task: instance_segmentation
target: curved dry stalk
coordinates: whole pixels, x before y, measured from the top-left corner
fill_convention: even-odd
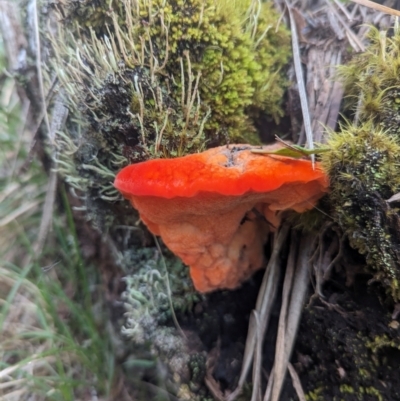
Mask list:
[[[254,316],[256,331],[256,344],[254,352],[253,375],[253,389],[251,401],[256,401],[261,400],[261,377],[262,365],[261,361],[262,355],[262,346],[263,340],[261,336],[261,326],[259,316],[256,310],[252,310],[252,316]]]
[[[298,87],[303,118],[304,127],[306,135],[308,148],[311,150],[314,149],[313,131],[312,131],[310,114],[308,104],[307,94],[305,84],[304,76],[301,62],[301,58],[296,23],[290,6],[286,0],[285,0],[286,6],[288,10],[290,22],[291,31],[292,35],[292,47],[294,64],[295,72],[297,80]],[[311,159],[314,165],[315,159],[315,155],[311,154]]]
[[[264,334],[267,328],[273,304],[276,296],[277,284],[279,280],[280,270],[279,256],[282,248],[286,241],[289,231],[289,225],[284,224],[274,238],[274,244],[273,251],[266,269],[260,290],[258,296],[255,311],[250,318],[248,333],[246,341],[245,349],[239,381],[236,389],[231,394],[226,397],[226,401],[234,401],[240,395],[256,351],[261,349]],[[260,372],[262,360],[261,356],[256,356],[255,363],[254,372]],[[255,317],[258,316],[258,323]],[[261,343],[257,347],[257,342]]]
[[[61,92],[56,97],[50,124],[49,129],[49,136],[52,147],[52,168],[50,172],[45,201],[43,207],[42,217],[39,229],[37,240],[34,246],[35,254],[40,255],[44,246],[48,233],[51,229],[55,202],[58,179],[58,174],[57,149],[54,143],[57,132],[61,130],[64,125],[68,114],[68,110],[63,100],[63,93]]]
[[[154,234],[153,236],[157,249],[161,257],[162,263],[165,270],[165,279],[167,290],[168,300],[172,317],[175,326],[178,331],[182,337],[183,338],[187,340],[187,337],[181,327],[178,321],[173,304],[172,299],[172,295],[169,278],[169,274],[165,260],[158,240],[156,236]]]
[[[353,2],[361,5],[375,10],[384,13],[398,17],[400,17],[400,11],[396,10],[396,9],[385,6],[372,1],[366,0],[350,0]]]
[[[274,365],[268,382],[267,389],[264,396],[264,401],[279,401],[280,394],[282,389],[295,339],[301,316],[303,306],[309,283],[309,261],[312,248],[314,241],[314,234],[308,234],[303,237],[299,245],[299,253],[296,260],[294,256],[297,246],[292,244],[288,265],[285,278],[283,297],[283,301],[280,315]],[[297,242],[294,237],[293,242]],[[291,263],[293,259],[296,263]]]
[[[306,401],[306,397],[303,389],[298,375],[297,372],[291,363],[289,362],[288,366],[288,370],[291,376],[293,386],[299,399],[299,401]]]
[[[27,6],[28,18],[31,18],[31,22],[33,31],[34,39],[35,40],[30,43],[34,43],[34,47],[36,60],[36,71],[38,79],[39,91],[42,110],[45,123],[50,142],[54,147],[54,137],[52,138],[50,134],[50,123],[46,105],[46,98],[44,86],[44,81],[42,67],[41,48],[41,44],[39,24],[38,9],[37,0],[32,0]]]
[[[268,384],[272,383],[272,379],[275,384],[283,380],[282,374],[277,375],[277,373],[285,372],[285,363],[286,359],[282,356],[285,356],[285,348],[286,330],[288,309],[293,282],[293,278],[295,274],[298,243],[297,244],[298,238],[297,233],[293,233],[289,254],[282,294],[282,304],[278,327],[276,346],[276,356],[272,374],[270,376]]]

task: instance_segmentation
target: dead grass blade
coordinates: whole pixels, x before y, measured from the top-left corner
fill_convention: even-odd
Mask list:
[[[57,166],[57,151],[54,145],[52,151],[53,165],[51,170],[46,193],[46,196],[43,208],[42,217],[39,229],[38,238],[34,246],[35,254],[39,255],[41,252],[45,243],[47,235],[51,227],[53,216],[54,206],[58,179]],[[49,135],[50,140],[54,142],[54,139],[57,131],[61,130],[66,120],[68,113],[68,109],[66,108],[62,99],[62,94],[59,94],[56,99],[53,111]]]
[[[33,28],[35,39],[35,47],[36,65],[38,80],[39,88],[44,116],[46,126],[51,144],[54,145],[54,140],[51,140],[50,133],[50,123],[46,108],[46,99],[44,87],[44,83],[42,70],[41,51],[41,47],[39,27],[39,22],[37,8],[37,0],[32,0],[28,5],[28,15],[30,15],[32,19],[31,24]]]
[[[369,0],[349,0],[351,1],[358,4],[378,11],[383,13],[388,14],[395,16],[400,17],[400,11],[394,9],[374,2]]]
[[[252,315],[254,316],[256,331],[256,344],[254,352],[253,375],[253,391],[251,401],[257,401],[261,400],[261,386],[262,358],[262,349],[263,339],[262,337],[260,320],[257,311],[253,310]]]
[[[345,30],[348,41],[356,52],[365,51],[365,47],[361,40],[358,37],[353,31],[349,25],[342,16],[338,13],[336,9],[330,1],[326,1],[329,7],[331,12],[335,15],[338,20],[342,25]]]
[[[306,401],[306,397],[303,389],[298,375],[292,364],[289,362],[288,366],[288,370],[291,376],[293,386],[299,399],[299,401]]]
[[[26,40],[24,36],[20,25],[18,7],[17,2],[7,1],[0,1],[0,31],[3,38],[3,41],[6,52],[8,62],[8,66],[11,71],[17,69],[19,64],[21,61],[18,59],[19,55],[18,49],[24,48],[26,45]]]
[[[314,149],[314,142],[309,109],[308,105],[307,94],[304,78],[303,70],[301,62],[298,34],[297,31],[296,22],[289,4],[288,4],[287,0],[285,0],[289,15],[291,31],[292,35],[292,45],[294,65],[297,81],[299,93],[305,131],[307,140],[307,144],[309,149]],[[315,160],[315,156],[311,154],[311,159],[314,165]]]
[[[390,203],[392,202],[399,201],[400,199],[400,193],[397,193],[391,197],[386,201]]]
[[[268,324],[273,304],[275,300],[280,271],[279,256],[282,248],[286,241],[289,231],[289,225],[284,224],[276,235],[274,243],[273,251],[266,269],[257,300],[255,311],[259,319],[257,320],[253,312],[251,316],[246,342],[241,372],[237,387],[231,394],[226,397],[226,401],[234,401],[240,395],[255,354],[258,342],[262,343]],[[254,363],[253,371],[257,372],[261,370],[262,357],[257,358]],[[257,389],[253,388],[253,391],[258,391]]]
[[[274,374],[271,374],[269,381],[273,380],[272,399],[278,399],[279,397],[280,389],[283,382],[286,371],[285,344],[287,327],[288,309],[296,266],[297,242],[297,235],[293,233],[289,255],[283,287],[281,312],[278,325],[276,348],[276,353],[273,370]]]
[[[297,258],[295,256],[298,241],[295,239],[291,240],[296,244],[292,243],[284,285],[282,306],[280,315],[276,349],[274,365],[272,369],[264,397],[264,401],[279,401],[280,394],[282,389],[292,351],[301,317],[302,310],[309,283],[309,259],[314,242],[312,234],[308,234],[303,237],[299,246],[299,254]]]
[[[18,208],[16,209],[11,213],[0,220],[0,228],[4,227],[16,219],[20,216],[23,215],[32,210],[36,210],[36,207],[39,205],[40,201],[31,201],[33,202],[28,202],[23,204]]]

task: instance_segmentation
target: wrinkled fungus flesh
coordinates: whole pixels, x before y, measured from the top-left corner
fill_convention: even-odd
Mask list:
[[[153,234],[161,236],[166,246],[188,265],[193,282],[198,291],[206,292],[218,289],[233,289],[264,265],[264,247],[269,232],[280,223],[279,212],[290,209],[299,212],[312,208],[317,200],[327,191],[328,181],[318,164],[313,167],[310,161],[274,155],[263,155],[252,153],[250,145],[230,145],[210,149],[200,153],[173,159],[157,159],[131,165],[124,168],[116,177],[115,186],[132,204],[139,212],[142,220]]]

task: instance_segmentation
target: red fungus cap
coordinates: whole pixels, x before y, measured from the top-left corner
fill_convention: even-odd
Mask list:
[[[328,181],[318,163],[313,167],[310,161],[274,155],[263,155],[252,153],[250,145],[231,145],[210,149],[201,153],[173,159],[156,159],[128,166],[118,173],[114,185],[132,204],[139,212],[142,220],[153,234],[161,235],[166,245],[188,265],[196,289],[202,292],[223,288],[235,288],[264,264],[263,249],[270,227],[279,223],[278,211],[290,209],[300,212],[312,208],[317,200],[327,191]]]

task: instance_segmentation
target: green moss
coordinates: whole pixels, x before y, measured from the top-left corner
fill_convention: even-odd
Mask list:
[[[381,334],[383,335],[379,335],[375,336],[372,340],[367,342],[367,347],[371,349],[373,353],[377,353],[383,349],[384,348],[393,348],[399,350],[400,350],[400,339],[397,337],[390,337],[386,334]]]
[[[324,387],[320,387],[316,388],[306,394],[306,400],[309,401],[320,401],[324,400],[323,391],[324,393]]]
[[[366,123],[358,127],[353,126],[343,127],[340,133],[332,134],[328,144],[332,150],[322,156],[322,162],[330,178],[331,192],[329,196],[332,217],[340,226],[349,240],[350,245],[366,257],[367,264],[374,272],[374,279],[383,285],[392,299],[396,301],[400,299],[400,289],[399,285],[400,271],[399,267],[400,245],[400,240],[397,228],[400,222],[396,209],[392,207],[385,201],[400,190],[400,176],[397,171],[400,160],[400,146],[397,139],[370,123]]]
[[[369,395],[373,397],[378,401],[383,401],[383,398],[380,392],[380,391],[373,387],[360,387],[355,389],[355,388],[349,385],[344,384],[340,386],[340,392],[347,395],[353,395],[357,398],[356,399],[361,401],[364,399],[365,395]]]
[[[75,52],[55,47],[61,60],[68,54],[73,71],[63,70],[63,79],[89,123],[89,129],[105,140],[107,147],[113,140],[131,149],[133,141],[140,147],[139,155],[129,154],[132,160],[164,156],[177,156],[201,150],[205,147],[230,141],[257,141],[252,117],[262,110],[277,120],[282,113],[280,107],[285,81],[282,67],[287,63],[290,52],[288,31],[281,23],[276,31],[278,16],[269,3],[255,5],[249,0],[240,3],[208,0],[184,0],[158,1],[142,0],[136,3],[126,2],[125,6],[108,0],[107,13],[101,12],[89,0],[83,3],[71,2],[64,12],[68,14],[67,26],[73,27],[72,20],[80,23],[78,35],[85,46],[81,46],[76,38],[66,38],[81,52],[77,58]],[[97,38],[96,30],[101,21],[107,26],[109,39]],[[93,24],[88,20],[81,24],[82,18],[93,18]]]
[[[355,55],[349,63],[339,68],[339,74],[345,85],[348,105],[358,112],[360,127],[345,128],[341,134],[333,135],[330,144],[334,152],[323,156],[325,166],[331,176],[332,192],[330,199],[333,209],[333,216],[347,235],[351,245],[366,257],[368,266],[375,271],[374,280],[383,284],[391,298],[397,302],[400,296],[399,277],[399,257],[400,241],[398,233],[399,220],[397,204],[389,204],[385,201],[400,190],[400,175],[398,174],[400,121],[400,31],[397,23],[390,35],[385,31],[380,31],[374,27],[369,28],[369,44],[365,52]]]
[[[206,373],[206,355],[202,353],[198,353],[191,356],[189,362],[190,375],[191,379],[190,386],[192,390],[196,391],[200,389],[204,381]]]
[[[361,368],[358,371],[358,372],[361,378],[368,379],[370,378],[370,372],[368,370]]]
[[[71,0],[58,7],[63,24],[58,37],[54,40],[54,66],[58,73],[70,111],[66,131],[57,136],[59,170],[84,199],[87,214],[104,233],[118,225],[133,225],[138,218],[127,204],[121,205],[122,198],[112,186],[113,177],[125,165],[153,158],[180,156],[229,142],[258,142],[253,120],[261,111],[276,119],[282,114],[280,107],[285,81],[283,68],[290,54],[288,31],[281,23],[276,31],[278,16],[269,2],[260,4],[249,0],[237,2],[206,0],[142,0],[138,1],[92,0]],[[126,221],[120,220],[121,211],[126,217]]]
[[[372,387],[368,387],[366,388],[365,389],[365,393],[372,396],[377,397],[375,398],[379,401],[384,401],[384,399],[379,391],[379,390],[376,389]]]
[[[372,121],[377,127],[386,130],[389,134],[400,135],[400,31],[397,25],[394,29],[393,36],[389,36],[387,31],[380,31],[376,28],[371,26],[368,33],[370,44],[365,52],[355,55],[349,63],[339,68],[339,75],[344,82],[349,105],[355,109],[359,107],[359,116],[362,121]]]
[[[122,1],[118,0],[68,0],[68,6],[62,10],[63,19],[63,23],[71,28],[78,24],[80,29],[94,29],[98,35],[103,35],[108,33],[107,27],[113,24],[112,14],[118,15],[119,22],[123,23],[125,8]]]
[[[355,389],[351,386],[346,384],[344,384],[339,387],[340,392],[349,394],[353,394],[355,393]]]

